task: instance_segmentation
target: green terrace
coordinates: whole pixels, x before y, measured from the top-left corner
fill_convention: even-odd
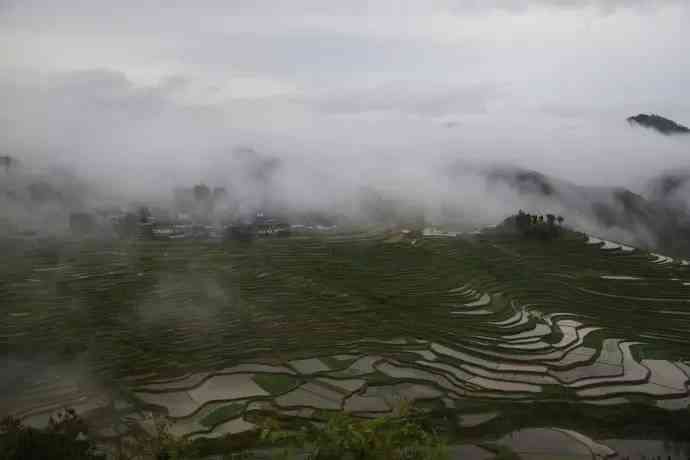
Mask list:
[[[363,419],[390,413],[404,400],[451,420],[454,429],[470,430],[519,428],[516,414],[525,403],[535,404],[534,419],[546,424],[559,420],[559,406],[591,415],[594,426],[602,411],[625,411],[632,405],[645,405],[650,419],[688,408],[690,371],[690,268],[687,263],[570,232],[558,239],[542,241],[492,234],[424,237],[412,241],[369,230],[361,233],[218,242],[186,241],[108,241],[2,243],[10,256],[0,269],[2,347],[12,374],[3,391],[13,397],[0,399],[0,413],[9,413],[40,426],[54,410],[69,404],[98,428],[102,438],[117,436],[145,422],[147,412],[169,416],[174,435],[213,438],[252,430],[264,414],[279,414],[300,423],[323,420],[327,414],[343,411]]]

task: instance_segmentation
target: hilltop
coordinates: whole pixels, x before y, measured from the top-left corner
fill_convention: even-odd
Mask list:
[[[653,129],[665,135],[682,134],[686,134],[690,133],[690,129],[687,127],[677,123],[674,121],[655,114],[640,114],[627,118],[627,120],[630,124],[636,124],[644,127]]]
[[[513,199],[522,206],[539,213],[546,208],[570,217],[570,223],[586,231],[598,233],[605,237],[622,240],[631,244],[674,254],[690,254],[690,247],[687,242],[690,234],[690,217],[685,207],[678,204],[678,194],[683,191],[687,175],[677,174],[672,176],[666,175],[651,180],[648,188],[643,195],[622,187],[600,187],[582,185],[546,175],[536,171],[512,167],[497,167],[482,171],[490,188],[505,187],[514,193]]]

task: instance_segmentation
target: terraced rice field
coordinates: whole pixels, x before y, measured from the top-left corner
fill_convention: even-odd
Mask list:
[[[436,237],[390,243],[379,232],[348,235],[257,240],[251,243],[151,242],[60,242],[6,246],[10,262],[0,269],[1,337],[9,371],[1,383],[0,413],[13,413],[39,425],[51,411],[66,404],[75,407],[99,426],[104,437],[117,435],[133,422],[145,423],[145,410],[170,415],[176,434],[211,437],[252,429],[252,413],[278,412],[302,420],[318,419],[329,411],[343,410],[366,418],[391,411],[402,399],[457,415],[457,426],[474,427],[496,422],[509,404],[575,402],[591,406],[622,406],[640,402],[674,412],[689,405],[690,345],[690,267],[680,261],[581,236],[547,243],[484,235]]]

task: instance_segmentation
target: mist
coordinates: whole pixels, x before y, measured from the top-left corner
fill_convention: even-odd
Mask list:
[[[421,210],[431,224],[452,218],[474,225],[495,223],[523,205],[547,212],[549,204],[517,196],[508,188],[487,186],[481,171],[490,166],[507,165],[529,169],[578,185],[624,187],[642,193],[648,180],[665,171],[688,167],[688,137],[666,137],[625,123],[625,118],[639,112],[657,112],[688,124],[690,106],[678,98],[690,76],[690,66],[683,47],[690,10],[683,2],[567,2],[525,1],[518,5],[496,2],[484,8],[469,2],[448,2],[430,9],[411,7],[387,16],[388,10],[364,5],[343,11],[301,2],[273,17],[263,3],[228,7],[206,1],[192,12],[205,27],[198,29],[183,19],[191,12],[180,7],[162,11],[125,4],[109,12],[67,4],[59,10],[39,8],[40,2],[4,5],[0,33],[8,44],[23,42],[22,52],[15,48],[0,66],[0,95],[5,105],[0,121],[0,149],[19,161],[11,175],[3,174],[3,188],[21,189],[38,180],[60,183],[73,211],[133,202],[169,206],[174,188],[202,183],[225,188],[246,212],[260,208],[264,197],[292,212],[317,211],[361,219],[361,192],[370,189]],[[4,200],[2,214],[26,221],[37,217]],[[255,178],[257,163],[276,161],[268,177]],[[33,31],[50,21],[49,13],[59,18],[39,35]],[[109,18],[133,17],[119,26]],[[41,214],[58,219],[47,205]]]

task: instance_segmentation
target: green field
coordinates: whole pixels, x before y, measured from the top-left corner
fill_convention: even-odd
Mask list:
[[[602,248],[578,234],[547,242],[486,235],[449,238],[393,239],[375,231],[333,236],[305,236],[237,242],[70,241],[4,242],[5,262],[0,268],[1,342],[11,371],[3,386],[0,411],[37,418],[63,403],[81,407],[98,424],[107,425],[104,408],[124,419],[144,409],[171,415],[180,434],[232,433],[251,428],[252,414],[274,411],[303,420],[318,419],[320,414],[342,409],[365,418],[389,411],[402,398],[446,415],[497,412],[517,424],[516,407],[528,402],[542,404],[545,423],[558,417],[559,403],[596,418],[616,407],[620,415],[639,405],[669,413],[687,408],[690,349],[690,267],[678,261],[666,261],[644,252]],[[481,423],[500,430],[501,416]]]

